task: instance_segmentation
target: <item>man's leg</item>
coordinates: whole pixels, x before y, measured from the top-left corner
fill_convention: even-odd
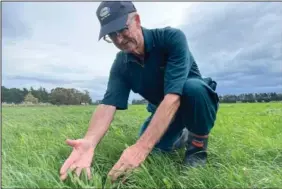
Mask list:
[[[182,114],[183,122],[189,131],[189,133],[186,153],[185,154],[184,163],[188,165],[195,166],[201,164],[205,164],[207,159],[207,151],[208,137],[210,132],[214,125],[216,119],[216,115],[218,110],[218,97],[215,91],[211,88],[203,81],[195,78],[190,78],[192,79],[188,79],[184,86],[183,90],[183,94],[181,98],[181,103],[180,110]]]
[[[156,144],[155,148],[164,151],[170,151],[175,150],[175,143],[176,147],[180,147],[185,141],[187,150],[186,153],[184,163],[192,165],[197,161],[194,161],[195,158],[201,158],[205,163],[207,156],[206,150],[207,146],[208,135],[213,127],[216,118],[216,114],[218,109],[218,97],[215,91],[208,86],[205,82],[199,79],[188,79],[185,85],[183,90],[183,94],[181,98],[181,105],[169,127],[161,139],[159,143]],[[147,109],[151,114],[144,123],[140,130],[139,135],[140,137],[147,127],[151,120],[155,112],[157,107],[151,104],[148,104]],[[190,132],[184,132],[186,128]],[[188,134],[188,142],[187,140],[187,136]]]
[[[182,119],[179,111],[176,115],[175,117],[169,126],[167,130],[159,142],[155,145],[154,150],[158,150],[166,152],[169,152],[176,149],[182,147],[180,146],[175,147],[175,142],[181,135],[184,127],[186,126],[182,123]],[[139,132],[139,137],[141,136],[148,126],[151,120],[152,119],[157,108],[157,107],[152,104],[148,104],[147,109],[151,114],[145,121],[141,128]]]

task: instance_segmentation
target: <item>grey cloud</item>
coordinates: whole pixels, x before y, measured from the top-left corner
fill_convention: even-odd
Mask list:
[[[6,80],[17,80],[21,81],[19,80],[29,81],[33,81],[42,83],[43,86],[44,84],[45,83],[49,83],[61,85],[74,83],[75,82],[84,82],[80,80],[65,80],[53,78],[47,77],[40,76],[42,77],[30,76],[6,76]]]
[[[209,2],[193,7],[187,15],[189,18],[189,23],[180,27],[187,35],[189,46],[198,64],[203,75],[212,77],[218,81],[218,89],[219,93],[230,93],[238,91],[242,92],[247,91],[252,92],[268,90],[281,91],[278,86],[282,84],[282,24],[282,4],[279,2],[256,2],[229,3]]]

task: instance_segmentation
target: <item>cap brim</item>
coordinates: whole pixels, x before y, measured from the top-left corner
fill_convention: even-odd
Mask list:
[[[106,35],[112,32],[122,29],[126,27],[126,24],[128,17],[127,13],[126,15],[119,17],[121,18],[116,19],[101,27],[99,36],[98,40],[99,40]]]

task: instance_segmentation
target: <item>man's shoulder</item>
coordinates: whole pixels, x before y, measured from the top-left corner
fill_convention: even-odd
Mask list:
[[[125,52],[121,51],[118,51],[116,54],[114,61],[112,65],[111,70],[113,72],[117,72],[122,73],[123,69],[124,70],[126,66],[126,60],[127,56]]]
[[[124,59],[125,53],[122,51],[118,51],[116,54],[115,59],[115,63],[123,62],[121,61]]]
[[[156,43],[160,43],[161,46],[165,46],[169,44],[175,40],[179,41],[179,39],[186,39],[185,33],[179,28],[168,26],[160,28],[154,28],[149,30],[151,31],[153,36],[154,36],[154,40]]]
[[[116,65],[120,65],[124,60],[124,59],[126,56],[125,52],[121,51],[118,51],[115,56],[114,63],[112,64]]]
[[[169,26],[165,26],[167,27],[157,28],[150,29],[151,32],[156,35],[162,35],[164,38],[166,35],[175,34],[184,34],[184,32],[179,28]]]

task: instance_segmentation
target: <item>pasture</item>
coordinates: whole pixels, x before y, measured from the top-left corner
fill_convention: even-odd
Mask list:
[[[229,104],[221,104],[217,117],[216,124],[209,137],[209,162],[206,168],[188,169],[180,165],[185,151],[181,150],[172,154],[156,154],[149,156],[141,167],[128,177],[126,182],[118,181],[112,184],[105,179],[108,172],[118,159],[126,146],[134,143],[137,138],[138,129],[149,114],[146,110],[144,105],[130,105],[127,111],[118,111],[110,129],[95,151],[92,167],[92,178],[89,182],[83,174],[80,180],[72,175],[64,183],[59,180],[59,170],[64,161],[70,154],[71,148],[65,144],[65,138],[76,139],[82,137],[86,132],[90,118],[96,106],[74,106],[22,107],[2,107],[2,188],[133,188],[261,188],[265,187],[272,188],[278,188],[282,186],[282,102],[277,103]]]

